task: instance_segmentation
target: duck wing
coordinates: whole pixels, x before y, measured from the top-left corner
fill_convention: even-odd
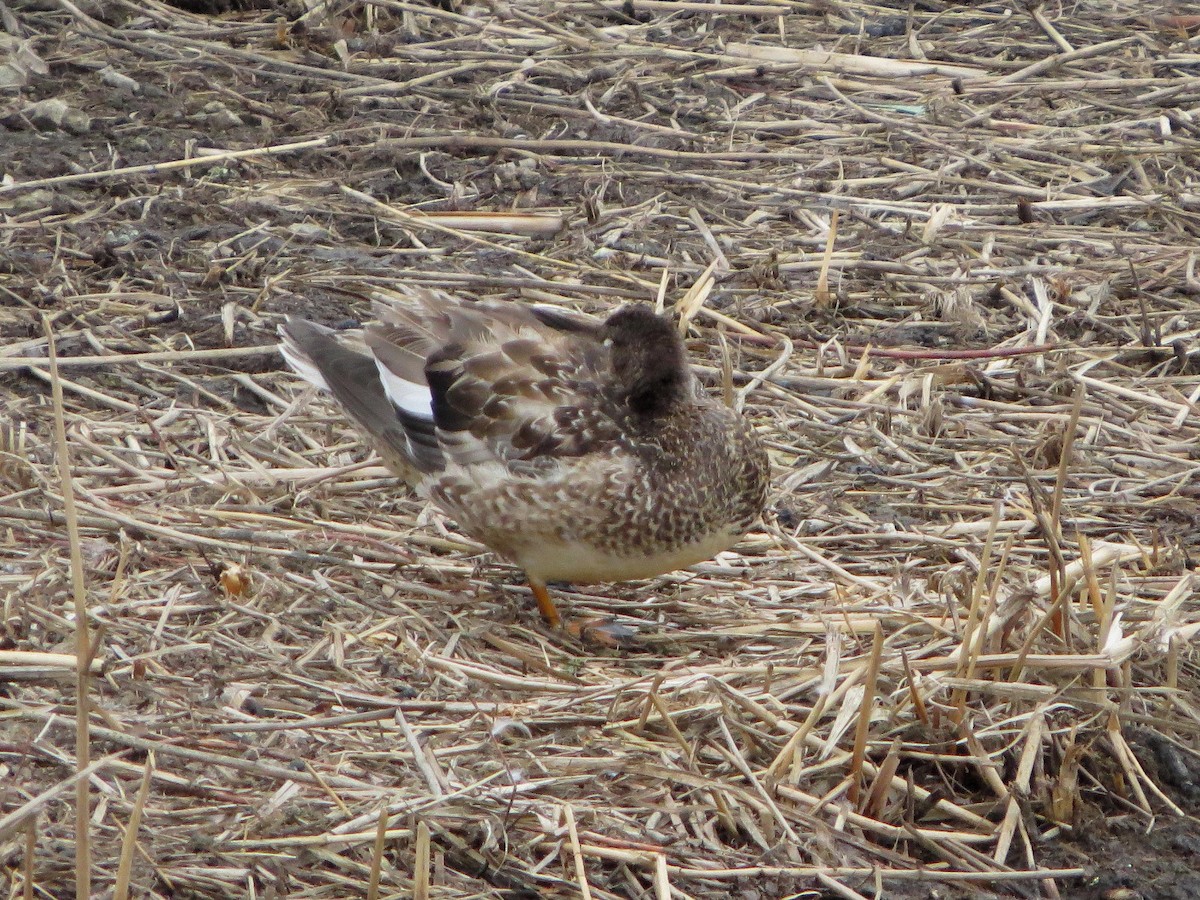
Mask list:
[[[498,465],[512,475],[532,475],[560,465],[562,461],[611,448],[620,439],[619,404],[614,394],[610,355],[599,337],[599,321],[550,307],[528,307],[496,302],[464,302],[432,290],[408,287],[397,293],[373,292],[378,323],[366,329],[364,339],[375,360],[383,388],[399,414],[417,462],[425,471],[438,471],[450,465],[463,468]]]

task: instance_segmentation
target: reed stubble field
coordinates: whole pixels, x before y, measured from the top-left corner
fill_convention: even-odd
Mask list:
[[[3,2],[0,11],[0,856],[9,896],[71,897],[87,877],[95,896],[196,897],[1195,897],[1200,891],[1196,566],[1200,553],[1200,77],[1200,21],[1186,2],[706,2],[164,3]],[[661,302],[681,316],[701,376],[744,408],[770,447],[774,480],[765,520],[730,554],[650,582],[559,591],[565,610],[616,618],[638,634],[629,648],[595,647],[543,628],[522,580],[387,475],[336,410],[284,370],[273,341],[287,312],[337,324],[368,316],[365,291],[398,283],[603,313],[629,301]],[[77,610],[85,608],[94,659],[77,705]],[[64,482],[54,429],[61,411],[71,466]]]

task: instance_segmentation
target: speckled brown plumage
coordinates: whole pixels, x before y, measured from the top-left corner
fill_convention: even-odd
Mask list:
[[[742,416],[704,394],[688,364],[684,345],[671,322],[640,306],[626,307],[602,322],[547,308],[461,301],[433,291],[411,289],[374,298],[379,321],[359,336],[292,319],[281,329],[283,355],[299,373],[332,393],[393,469],[455,518],[461,529],[525,570],[546,619],[558,623],[544,586],[548,580],[594,582],[649,577],[701,561],[734,544],[761,513],[769,472],[765,449]]]

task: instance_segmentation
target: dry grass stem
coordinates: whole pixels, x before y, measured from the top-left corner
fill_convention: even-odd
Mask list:
[[[90,764],[89,700],[91,665],[94,654],[89,635],[88,608],[79,525],[76,509],[74,478],[70,451],[66,435],[63,388],[57,365],[56,342],[50,318],[43,315],[42,324],[46,337],[54,417],[55,451],[69,551],[73,604],[76,672],[75,693],[76,724],[75,739],[75,761],[77,776],[87,770]],[[90,807],[90,787],[87,778],[78,777],[75,782],[75,884],[77,900],[89,900],[91,893]]]
[[[146,760],[143,777],[128,821],[126,825],[122,842],[119,862],[114,881],[113,900],[127,900],[130,892],[130,880],[134,855],[138,842],[138,833],[153,779],[154,769],[154,753],[148,753]]]

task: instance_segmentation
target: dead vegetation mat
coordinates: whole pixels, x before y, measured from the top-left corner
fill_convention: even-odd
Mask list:
[[[1200,548],[1200,172],[1200,21],[1184,2],[704,2],[188,3],[0,2],[0,538],[0,864],[14,896],[69,897],[82,876],[75,795],[81,777],[96,896],[236,897],[1196,896],[1197,848],[1184,841],[1138,844],[1197,809],[1196,561]],[[276,325],[291,311],[336,324],[368,315],[361,290],[400,282],[602,313],[633,299],[679,307],[700,372],[745,409],[770,446],[775,472],[769,513],[734,553],[651,582],[559,592],[573,616],[611,616],[638,633],[633,646],[608,650],[544,630],[520,579],[388,477],[332,406],[306,392],[273,351]],[[87,770],[76,752],[74,554],[93,645]],[[55,336],[71,471],[60,479],[46,329]],[[65,483],[76,500],[78,536],[64,524]]]

